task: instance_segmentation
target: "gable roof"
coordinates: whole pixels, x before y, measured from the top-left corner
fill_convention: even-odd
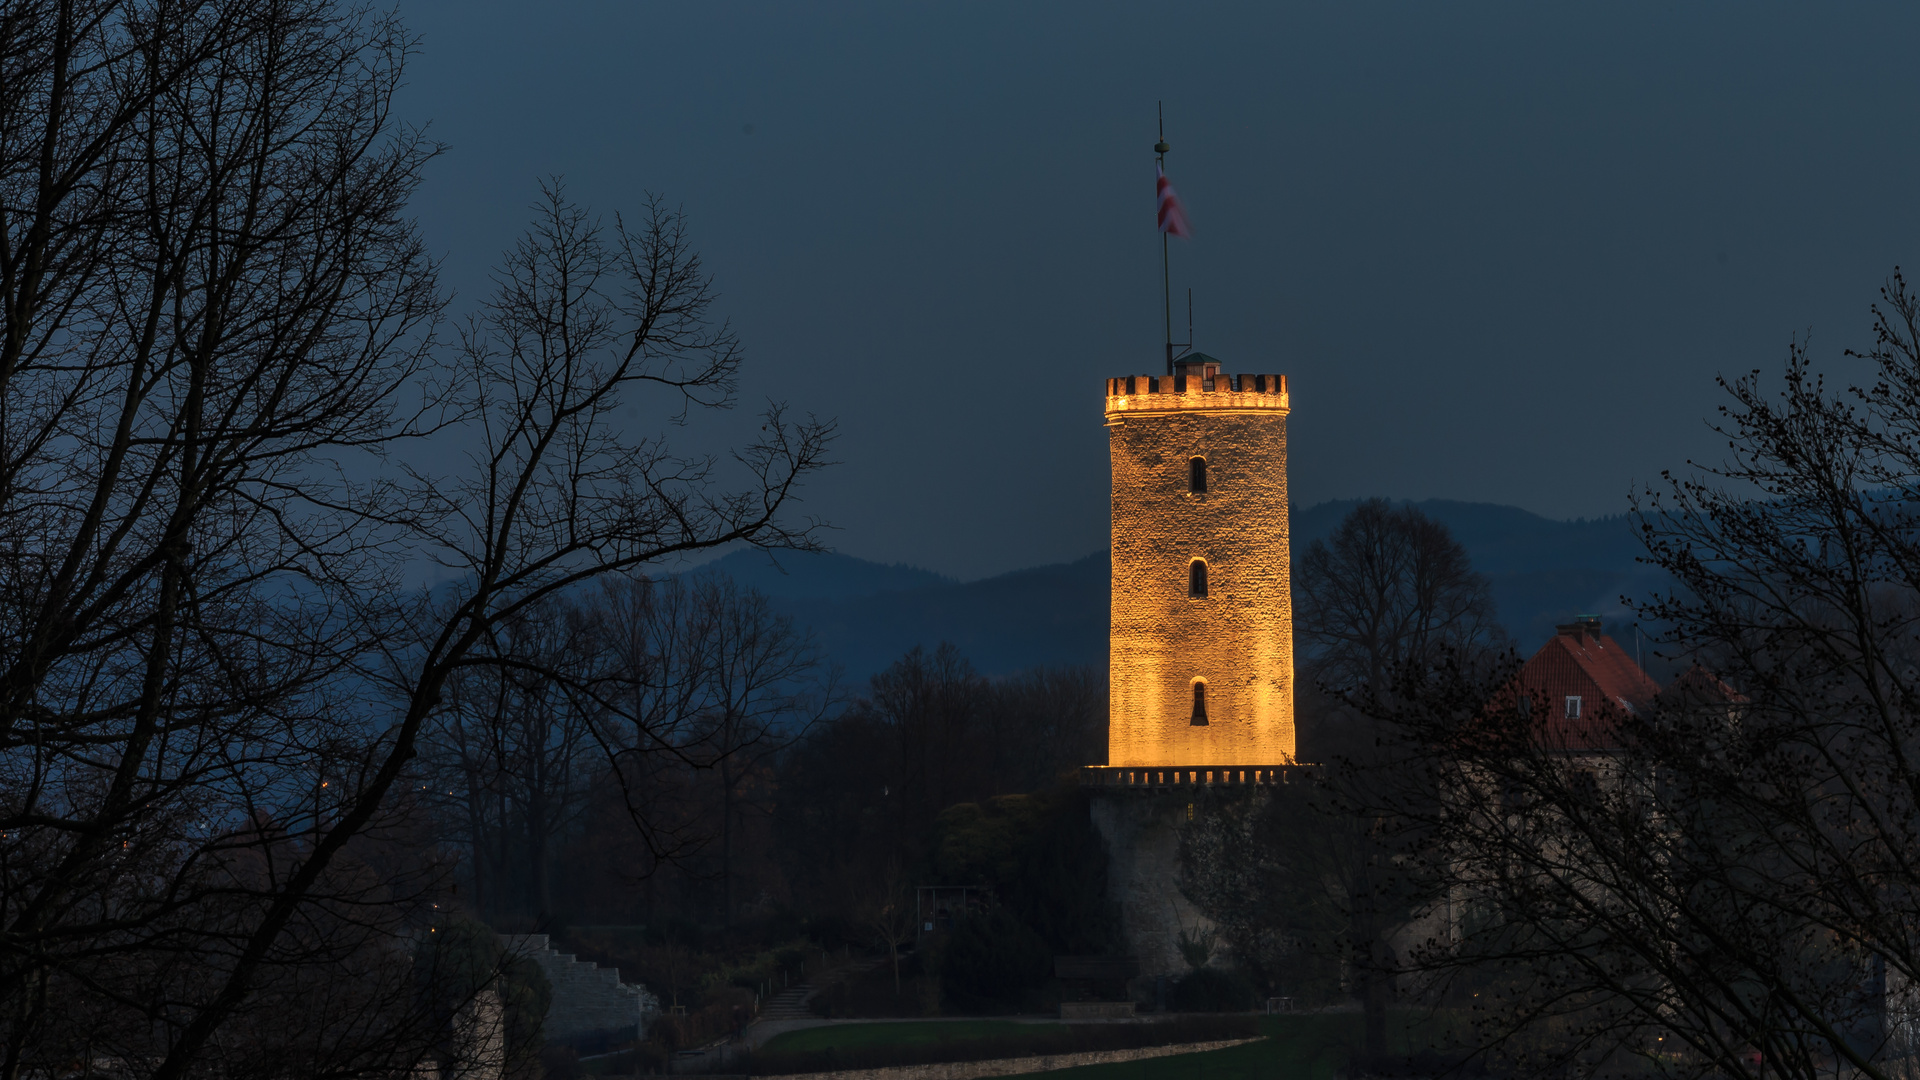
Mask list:
[[[1663,702],[1684,709],[1705,706],[1740,706],[1749,700],[1730,686],[1711,671],[1696,661],[1684,672],[1673,680],[1662,692]]]
[[[1625,649],[1600,631],[1600,621],[1595,617],[1559,627],[1559,632],[1522,666],[1516,677],[1517,687],[1525,692],[1536,717],[1533,727],[1550,743],[1568,749],[1607,749],[1620,745],[1614,725],[1619,717],[1637,715],[1652,708],[1660,689]]]

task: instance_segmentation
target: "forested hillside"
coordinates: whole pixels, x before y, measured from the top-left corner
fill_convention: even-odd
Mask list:
[[[707,565],[699,573],[724,572],[772,597],[778,607],[815,631],[823,647],[857,685],[915,645],[952,641],[986,674],[1002,674],[1038,665],[1104,665],[1106,658],[1108,585],[1107,553],[965,583],[904,564],[885,565],[838,554],[795,555],[742,550]],[[1431,500],[1414,505],[1446,525],[1468,550],[1477,569],[1491,578],[1502,622],[1523,652],[1532,650],[1575,613],[1599,614],[1623,631],[1630,621],[1620,597],[1643,595],[1659,583],[1658,573],[1635,562],[1640,550],[1627,517],[1557,522],[1511,506]],[[1293,526],[1295,552],[1328,533],[1357,501],[1336,501],[1296,511]]]

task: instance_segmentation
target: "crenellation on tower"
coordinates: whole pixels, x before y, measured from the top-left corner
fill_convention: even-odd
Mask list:
[[[1107,379],[1107,416],[1110,423],[1130,412],[1187,409],[1229,410],[1234,409],[1288,410],[1289,406],[1285,375],[1255,374],[1202,376],[1189,374],[1177,374],[1170,376],[1140,375]]]

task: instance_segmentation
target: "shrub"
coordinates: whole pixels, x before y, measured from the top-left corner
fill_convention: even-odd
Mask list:
[[[1107,892],[1109,858],[1105,842],[1093,826],[1086,793],[1076,790],[1050,797],[1045,818],[1023,848],[1018,874],[1000,884],[1009,907],[1057,952],[1070,955],[1094,955],[1115,952],[1122,948],[1118,910]]]
[[[925,974],[920,951],[902,955],[900,962],[900,986],[896,988],[892,966],[885,962],[849,978],[832,980],[809,1000],[808,1006],[815,1015],[825,1018],[901,1018],[938,1015],[939,983]]]
[[[1054,952],[1075,955],[1095,955],[1113,951],[1120,945],[1117,909],[1107,894],[1108,860],[1106,845],[1092,825],[1086,794],[1076,789],[994,797],[983,804],[958,804],[944,811],[937,822],[933,872],[942,880],[987,886],[1018,919],[1037,933]]]
[[[1018,1011],[1030,992],[1045,983],[1050,974],[1051,956],[1043,939],[1002,907],[987,914],[966,919],[954,928],[940,962],[943,989],[955,1007],[968,1012]]]

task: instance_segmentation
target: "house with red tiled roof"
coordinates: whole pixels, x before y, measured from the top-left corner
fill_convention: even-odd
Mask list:
[[[1656,776],[1647,761],[1627,752],[1636,722],[1671,717],[1677,710],[1719,709],[1733,723],[1746,699],[1698,663],[1664,688],[1645,672],[1633,651],[1604,633],[1598,617],[1582,616],[1556,628],[1557,632],[1487,701],[1479,723],[1465,730],[1468,740],[1488,739],[1469,750],[1469,757],[1486,754],[1460,775],[1460,786],[1451,793],[1473,812],[1509,822],[1512,830],[1505,839],[1554,847],[1579,830],[1560,828],[1572,805],[1618,807],[1623,794],[1641,809],[1654,806]],[[1415,941],[1458,940],[1463,914],[1472,908],[1472,887],[1461,883],[1409,933]],[[1578,858],[1565,864],[1570,873],[1578,874]],[[1609,886],[1592,881],[1596,895]]]
[[[1532,727],[1549,744],[1570,750],[1617,749],[1616,724],[1622,716],[1639,716],[1652,709],[1661,687],[1647,675],[1630,652],[1603,632],[1598,617],[1584,617],[1557,627],[1557,634],[1523,665],[1514,680],[1524,695],[1517,705]]]

